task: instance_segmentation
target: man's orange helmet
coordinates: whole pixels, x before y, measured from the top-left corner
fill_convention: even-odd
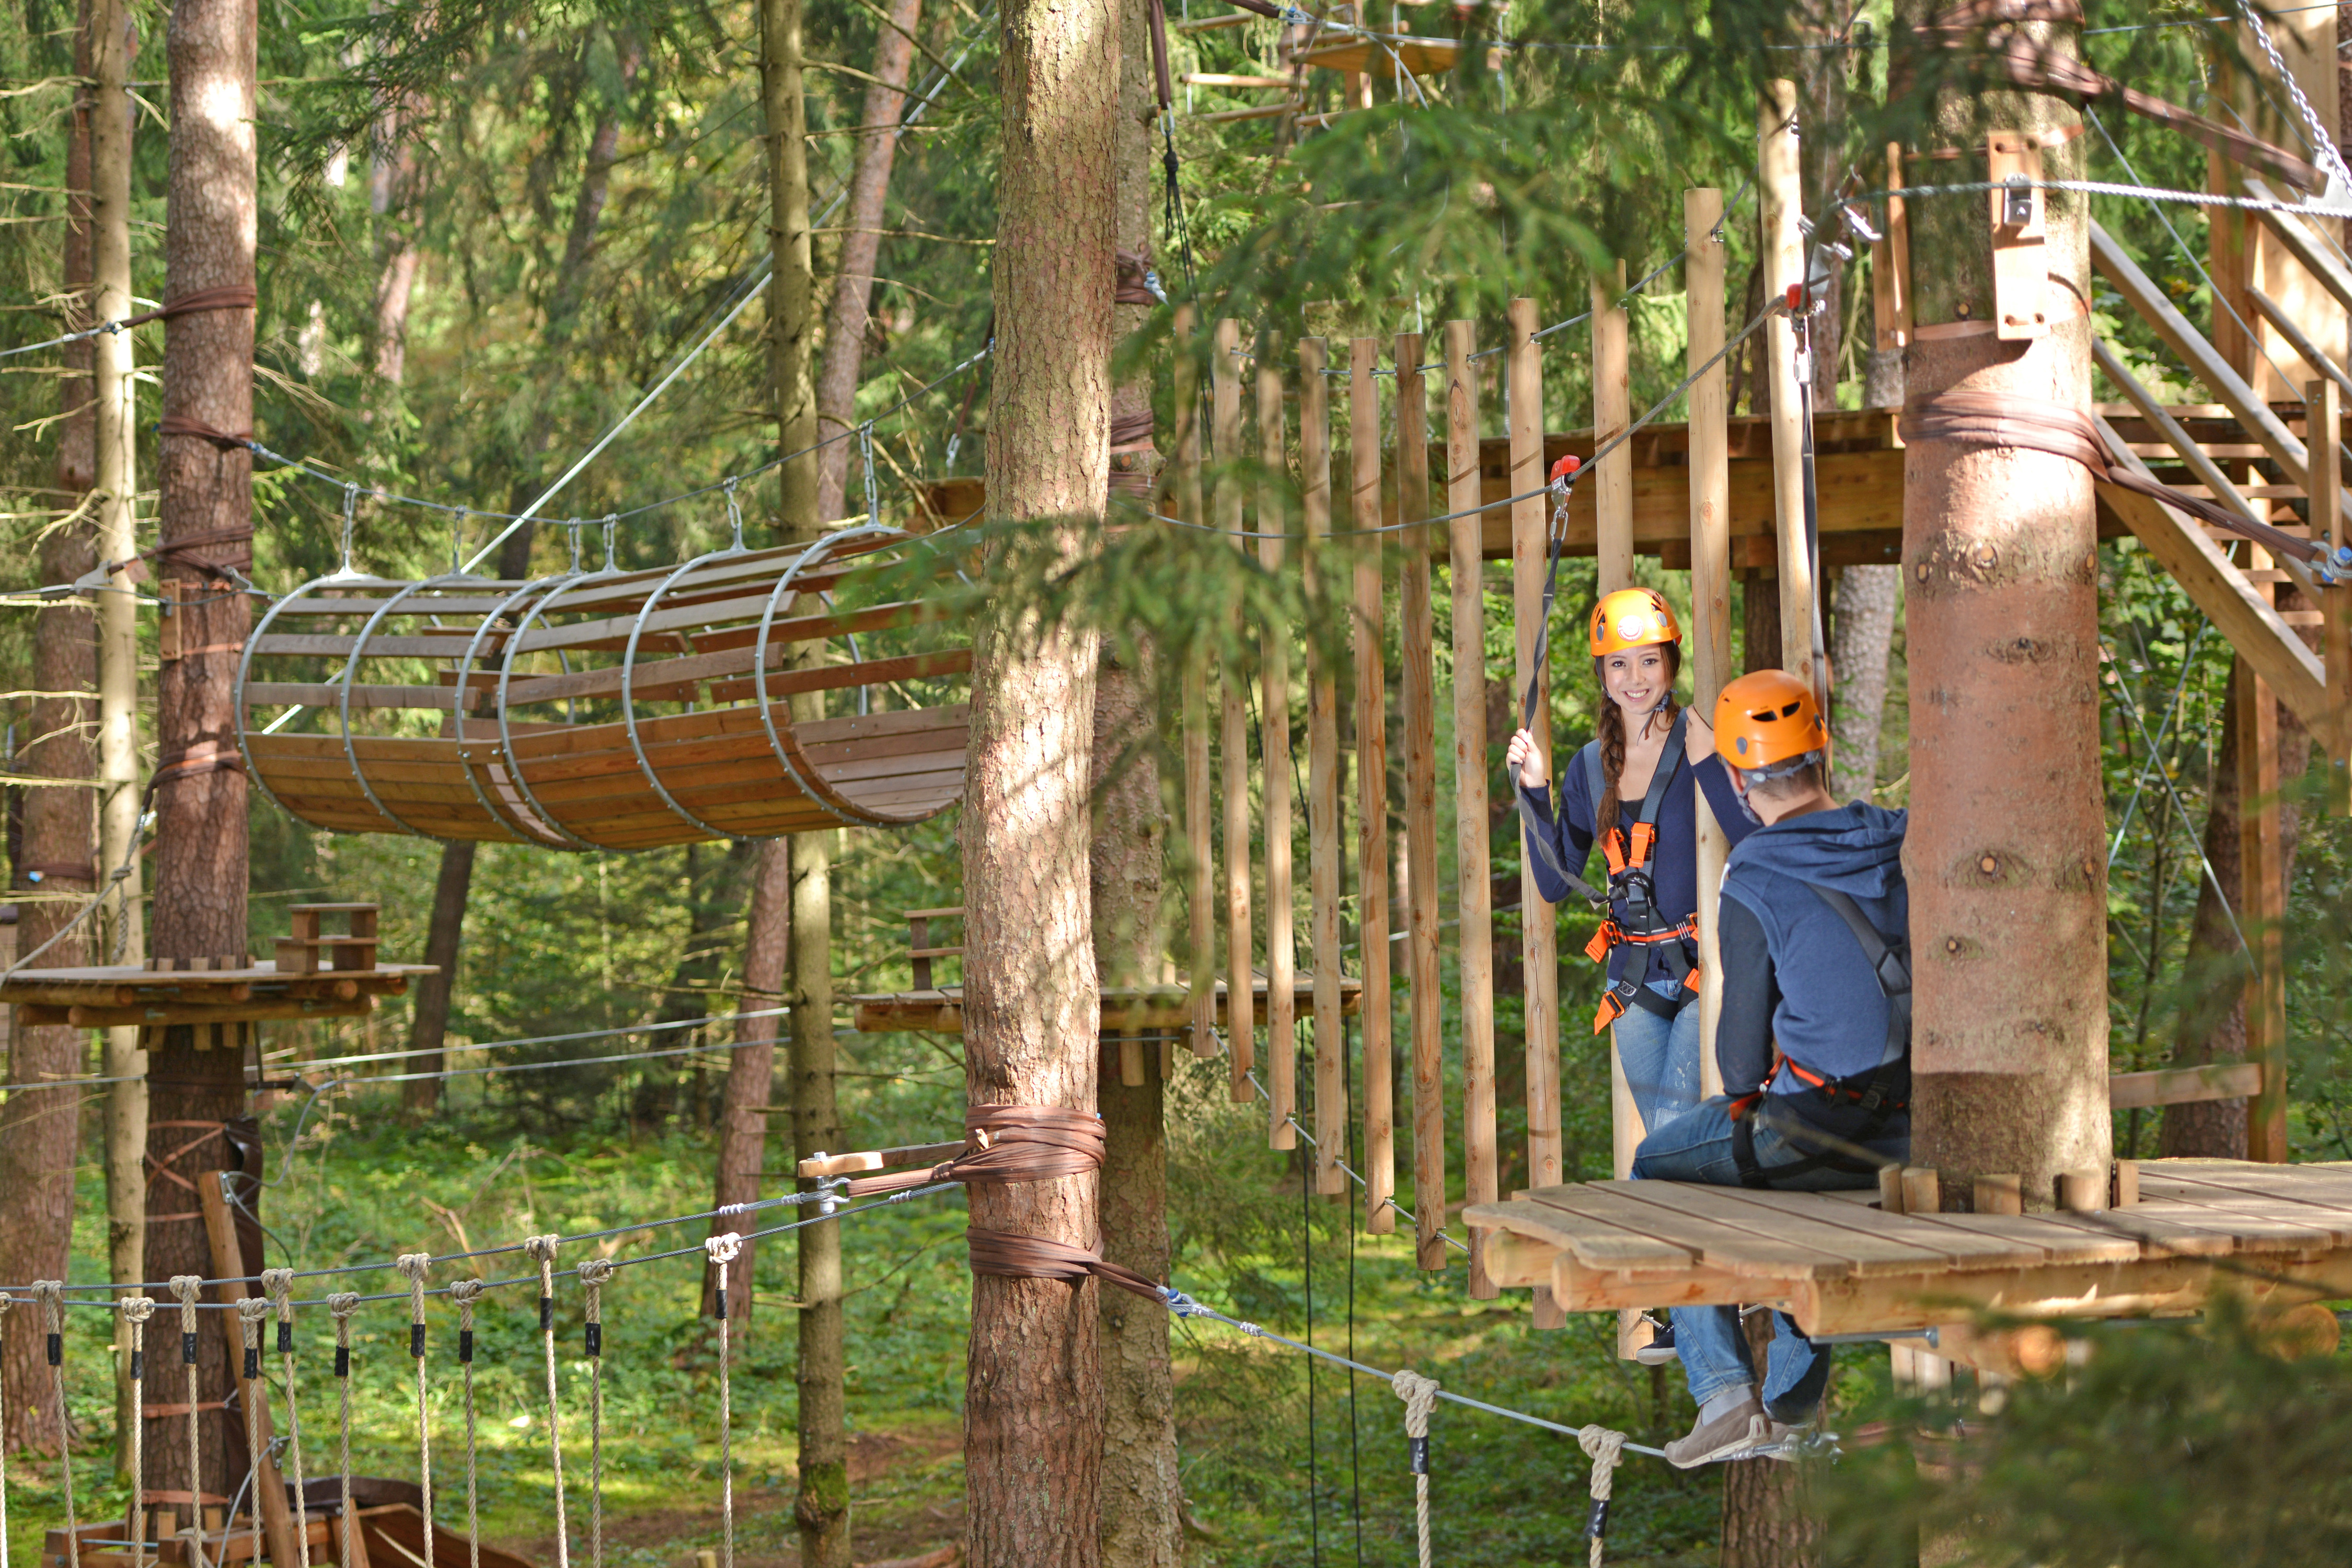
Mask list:
[[[1751,672],[1725,685],[1718,697],[1715,720],[1715,743],[1717,755],[1727,764],[1747,773],[1827,752],[1828,737],[1810,684],[1794,675],[1776,668]]]
[[[1591,654],[1596,658],[1636,647],[1679,643],[1682,636],[1671,608],[1661,594],[1651,588],[1627,588],[1605,595],[1595,606],[1590,626]]]

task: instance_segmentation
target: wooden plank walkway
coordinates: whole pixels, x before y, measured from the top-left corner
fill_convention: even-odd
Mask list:
[[[2259,1305],[2284,1307],[2352,1294],[2352,1164],[2273,1165],[2217,1160],[2141,1162],[2138,1203],[2105,1212],[2021,1215],[1885,1214],[1869,1193],[1794,1194],[1663,1182],[1611,1181],[1546,1187],[1465,1210],[1466,1223],[1486,1235],[1489,1274],[1505,1287],[1548,1285],[1561,1308],[1573,1311],[1683,1305],[1769,1303],[1790,1312],[1808,1334],[1884,1332],[1968,1321],[1980,1310],[2073,1318],[2134,1317],[2197,1312],[2218,1290],[2235,1289]]]

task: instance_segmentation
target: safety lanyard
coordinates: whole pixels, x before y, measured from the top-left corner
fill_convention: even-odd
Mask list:
[[[1580,459],[1570,454],[1554,465],[1549,480],[1554,508],[1549,531],[1547,570],[1542,592],[1539,627],[1531,665],[1530,680],[1523,699],[1521,728],[1531,731],[1541,690],[1549,641],[1550,618],[1556,595],[1557,576],[1567,532],[1569,500]],[[1523,824],[1523,837],[1542,864],[1575,893],[1598,909],[1607,906],[1610,894],[1591,886],[1563,862],[1546,824],[1538,817],[1516,771],[1513,777],[1515,801]]]

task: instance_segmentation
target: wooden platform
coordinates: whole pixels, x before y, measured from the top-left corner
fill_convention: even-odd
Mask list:
[[[963,1030],[961,985],[900,993],[860,994],[848,998],[854,1009],[854,1027],[866,1033],[911,1029],[958,1035]],[[1185,1028],[1191,1022],[1189,993],[1182,985],[1148,988],[1107,988],[1102,994],[1101,1029],[1131,1032]],[[1295,1016],[1304,1019],[1314,1015],[1313,975],[1298,974],[1294,984]],[[1255,977],[1253,993],[1253,1022],[1263,1026],[1268,1021],[1267,984],[1264,976]],[[1360,1013],[1361,981],[1349,976],[1340,981],[1343,1016]],[[1223,983],[1216,985],[1216,1024],[1228,1027],[1228,996]]]
[[[369,968],[303,973],[284,971],[267,960],[245,968],[159,971],[134,964],[20,971],[0,982],[0,1005],[15,1005],[19,1025],[98,1027],[242,1022],[367,1016],[380,996],[403,994],[413,978],[434,972],[430,965],[374,963]]]
[[[2106,1212],[2014,1215],[1884,1214],[1874,1192],[1805,1194],[1659,1182],[1611,1181],[1543,1188],[1465,1210],[1467,1224],[1487,1233],[1486,1268],[1505,1287],[1547,1286],[1569,1311],[1763,1302],[1787,1310],[1810,1335],[1882,1332],[1969,1321],[1979,1311],[2085,1319],[2195,1313],[2220,1289],[2238,1290],[2259,1305],[2282,1308],[2352,1294],[2352,1164],[2279,1165],[2180,1159],[2139,1163],[2140,1203]]]

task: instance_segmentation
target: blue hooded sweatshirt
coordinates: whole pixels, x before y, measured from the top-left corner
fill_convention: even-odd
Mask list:
[[[1819,1075],[1835,1079],[1867,1072],[1879,1064],[1886,1043],[1889,1005],[1857,937],[1813,886],[1846,892],[1891,945],[1908,933],[1907,889],[1900,862],[1907,814],[1857,802],[1837,809],[1806,813],[1756,830],[1738,842],[1729,855],[1723,885],[1722,937],[1725,998],[1717,1049],[1726,1091],[1736,1098],[1764,1085],[1773,1047]],[[1784,1066],[1772,1074],[1771,1093],[1801,1092],[1807,1086]]]

